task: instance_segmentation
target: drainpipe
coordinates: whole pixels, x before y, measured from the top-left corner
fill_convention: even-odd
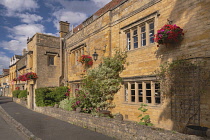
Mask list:
[[[65,64],[64,63],[64,58],[65,60],[64,56],[63,52],[64,54],[64,38],[60,38],[60,73],[59,82],[59,86],[61,86],[64,78],[64,66]]]
[[[65,50],[64,48],[65,58],[65,62],[64,69],[65,67],[64,74],[64,80],[65,84],[63,85],[67,86],[68,78],[68,52],[65,41],[64,44],[64,46]]]

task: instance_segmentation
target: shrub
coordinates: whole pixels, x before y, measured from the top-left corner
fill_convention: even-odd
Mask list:
[[[60,87],[58,87],[53,91],[55,95],[54,94],[55,97],[54,98],[56,103],[58,103],[67,97],[65,96],[67,95],[65,95],[68,90],[68,87],[62,86]]]
[[[57,103],[58,103],[67,97],[65,95],[68,90],[68,87],[58,87],[54,89],[50,88],[42,88],[36,89],[36,105],[39,106],[53,106]]]
[[[27,90],[20,90],[20,92],[18,96],[18,98],[25,98],[23,97],[27,98]]]
[[[36,103],[36,105],[39,106],[46,106],[47,103],[48,105],[48,100],[47,102],[48,98],[45,96],[51,92],[52,91],[48,88],[39,88],[35,90],[36,98],[35,97]]]
[[[70,99],[67,98],[65,99],[61,101],[60,100],[60,104],[59,107],[63,109],[68,111],[72,111],[73,110],[72,105],[74,101],[74,98],[68,98]]]
[[[19,94],[20,94],[20,90],[15,90],[12,92],[13,96],[13,97],[18,98]]]
[[[107,110],[111,108],[114,108],[115,106],[113,102],[114,94],[117,93],[120,88],[120,85],[122,81],[122,77],[121,79],[120,74],[124,69],[124,65],[127,57],[126,53],[121,52],[117,51],[115,55],[113,57],[109,57],[103,58],[103,63],[102,63],[97,67],[88,71],[82,82],[82,90],[76,93],[76,95],[75,102],[73,106],[76,108],[77,107],[81,107],[84,111],[89,112],[103,110]]]

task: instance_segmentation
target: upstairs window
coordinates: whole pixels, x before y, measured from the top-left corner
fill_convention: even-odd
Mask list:
[[[133,32],[133,44],[134,48],[138,48],[138,30],[136,28]]]
[[[150,20],[149,20],[145,22],[141,23],[140,24],[130,28],[130,29],[125,30],[126,38],[127,51],[128,50],[132,50],[138,48],[142,48],[140,47],[146,46],[150,44],[154,43],[154,34],[155,26],[154,19]]]
[[[54,65],[54,60],[55,56],[51,55],[49,55],[48,60],[49,65]]]
[[[146,46],[146,28],[147,27],[143,26],[141,28],[141,46]]]
[[[131,41],[130,32],[127,32],[127,49],[130,50],[131,48]]]
[[[149,23],[149,37],[150,43],[154,43],[154,22],[150,22],[152,23]]]

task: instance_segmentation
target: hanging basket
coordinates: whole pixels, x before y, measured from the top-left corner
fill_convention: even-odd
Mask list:
[[[168,46],[168,44],[172,44],[180,42],[183,38],[184,34],[183,31],[184,30],[175,24],[173,25],[167,24],[165,25],[160,29],[157,32],[157,34],[155,34],[155,40],[154,38],[155,42],[159,43],[158,44],[157,47],[159,47],[159,45],[162,45],[160,44]]]

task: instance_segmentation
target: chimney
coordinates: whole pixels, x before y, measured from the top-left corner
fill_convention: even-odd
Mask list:
[[[26,49],[23,49],[22,54],[23,57],[26,53],[27,52]]]
[[[62,38],[69,32],[69,28],[70,22],[69,24],[66,20],[66,22],[62,21],[59,22],[60,26],[60,30],[59,34],[60,32],[60,37]]]

